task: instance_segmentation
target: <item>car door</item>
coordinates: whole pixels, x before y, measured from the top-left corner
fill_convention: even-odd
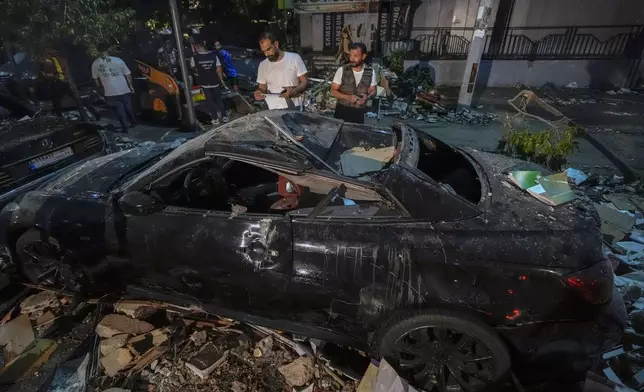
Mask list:
[[[129,272],[143,285],[206,302],[224,308],[239,310],[270,311],[278,300],[286,293],[292,269],[292,242],[290,217],[282,215],[237,213],[180,206],[162,205],[160,211],[145,213],[125,214],[118,220],[117,237],[121,233],[121,249],[127,249],[133,267]]]
[[[399,222],[405,219],[403,212],[382,203],[370,203],[344,206],[329,206],[321,210],[319,215],[312,216],[310,211],[297,211],[291,214],[293,227],[294,271],[289,291],[291,301],[300,301],[290,306],[300,312],[299,317],[310,322],[322,321],[327,325],[354,335],[362,333],[364,325],[378,318],[382,311],[395,307],[402,302],[414,302],[419,300],[420,292],[416,276],[419,272],[414,265],[413,254],[413,239],[404,235],[405,229]]]

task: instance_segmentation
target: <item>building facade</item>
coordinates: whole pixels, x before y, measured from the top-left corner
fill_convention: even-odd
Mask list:
[[[639,0],[496,0],[487,35],[482,67],[489,70],[486,85],[507,86],[520,83],[530,86],[547,84],[564,85],[574,81],[581,86],[615,85],[632,87],[637,84],[642,70],[641,60],[644,47],[644,2]],[[301,45],[320,53],[333,54],[338,52],[344,34],[348,34],[353,42],[363,42],[378,56],[386,56],[395,51],[404,51],[407,67],[419,63],[435,68],[437,84],[458,85],[461,81],[479,4],[479,0],[377,0],[367,1],[299,0],[294,5],[299,16]]]

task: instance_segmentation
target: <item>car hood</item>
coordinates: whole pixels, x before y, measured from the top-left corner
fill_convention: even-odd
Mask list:
[[[123,151],[97,158],[65,171],[42,187],[40,190],[44,192],[72,194],[105,193],[110,190],[114,183],[131,173],[141,170],[152,164],[154,158],[171,149],[170,144],[157,144],[152,146],[140,147]]]
[[[546,174],[551,173],[551,171],[541,166],[501,155],[471,150],[465,150],[483,169],[488,180],[489,190],[483,197],[481,205],[485,206],[483,215],[485,219],[504,229],[533,231],[537,230],[560,231],[590,229],[599,227],[599,222],[592,205],[581,200],[554,207],[549,206],[533,197],[528,193],[515,186],[507,177],[507,173],[512,170],[536,170]]]

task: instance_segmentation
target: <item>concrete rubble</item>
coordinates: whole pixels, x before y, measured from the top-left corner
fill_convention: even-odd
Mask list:
[[[605,253],[612,264],[615,277],[615,286],[622,295],[626,304],[629,320],[621,345],[605,353],[600,373],[603,377],[594,376],[594,383],[600,379],[607,380],[607,385],[598,390],[616,390],[623,391],[644,389],[644,239],[642,235],[644,228],[644,189],[639,181],[628,184],[619,176],[609,178],[591,175],[575,170],[570,180],[578,197],[588,199],[593,202],[601,222]]]

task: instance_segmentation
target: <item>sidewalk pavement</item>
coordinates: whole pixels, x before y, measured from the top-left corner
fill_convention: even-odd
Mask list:
[[[471,125],[432,123],[428,123],[424,121],[408,120],[404,122],[420,131],[433,136],[455,147],[466,147],[488,152],[495,152],[503,134],[501,122],[496,122],[486,125]],[[604,156],[585,140],[579,139],[578,150],[568,157],[568,166],[576,168],[586,172],[593,172],[598,174],[611,176],[615,174],[620,175],[619,170]],[[401,121],[391,117],[385,117],[380,122],[370,119],[365,123],[388,127],[395,121]]]
[[[644,176],[644,94],[636,92],[608,92],[586,89],[563,89],[546,87],[531,90],[563,113],[613,152],[637,174]],[[430,123],[423,121],[405,120],[420,131],[426,132],[450,144],[460,147],[464,146],[485,151],[494,151],[502,135],[502,124],[498,121],[485,125],[464,125],[438,122]],[[568,165],[607,175],[612,173],[620,175],[619,170],[599,151],[584,139],[578,138],[578,150],[568,157]],[[502,118],[508,114],[512,115],[517,113],[506,101],[517,95],[523,88],[489,88],[476,96],[472,106],[472,111],[491,112]],[[455,107],[458,96],[458,88],[439,88],[439,92],[445,97],[446,107]],[[530,121],[526,123],[534,130],[545,129],[545,125],[535,121]],[[386,126],[396,119],[391,117],[384,117],[379,124]],[[368,123],[378,123],[373,119],[367,119]]]

